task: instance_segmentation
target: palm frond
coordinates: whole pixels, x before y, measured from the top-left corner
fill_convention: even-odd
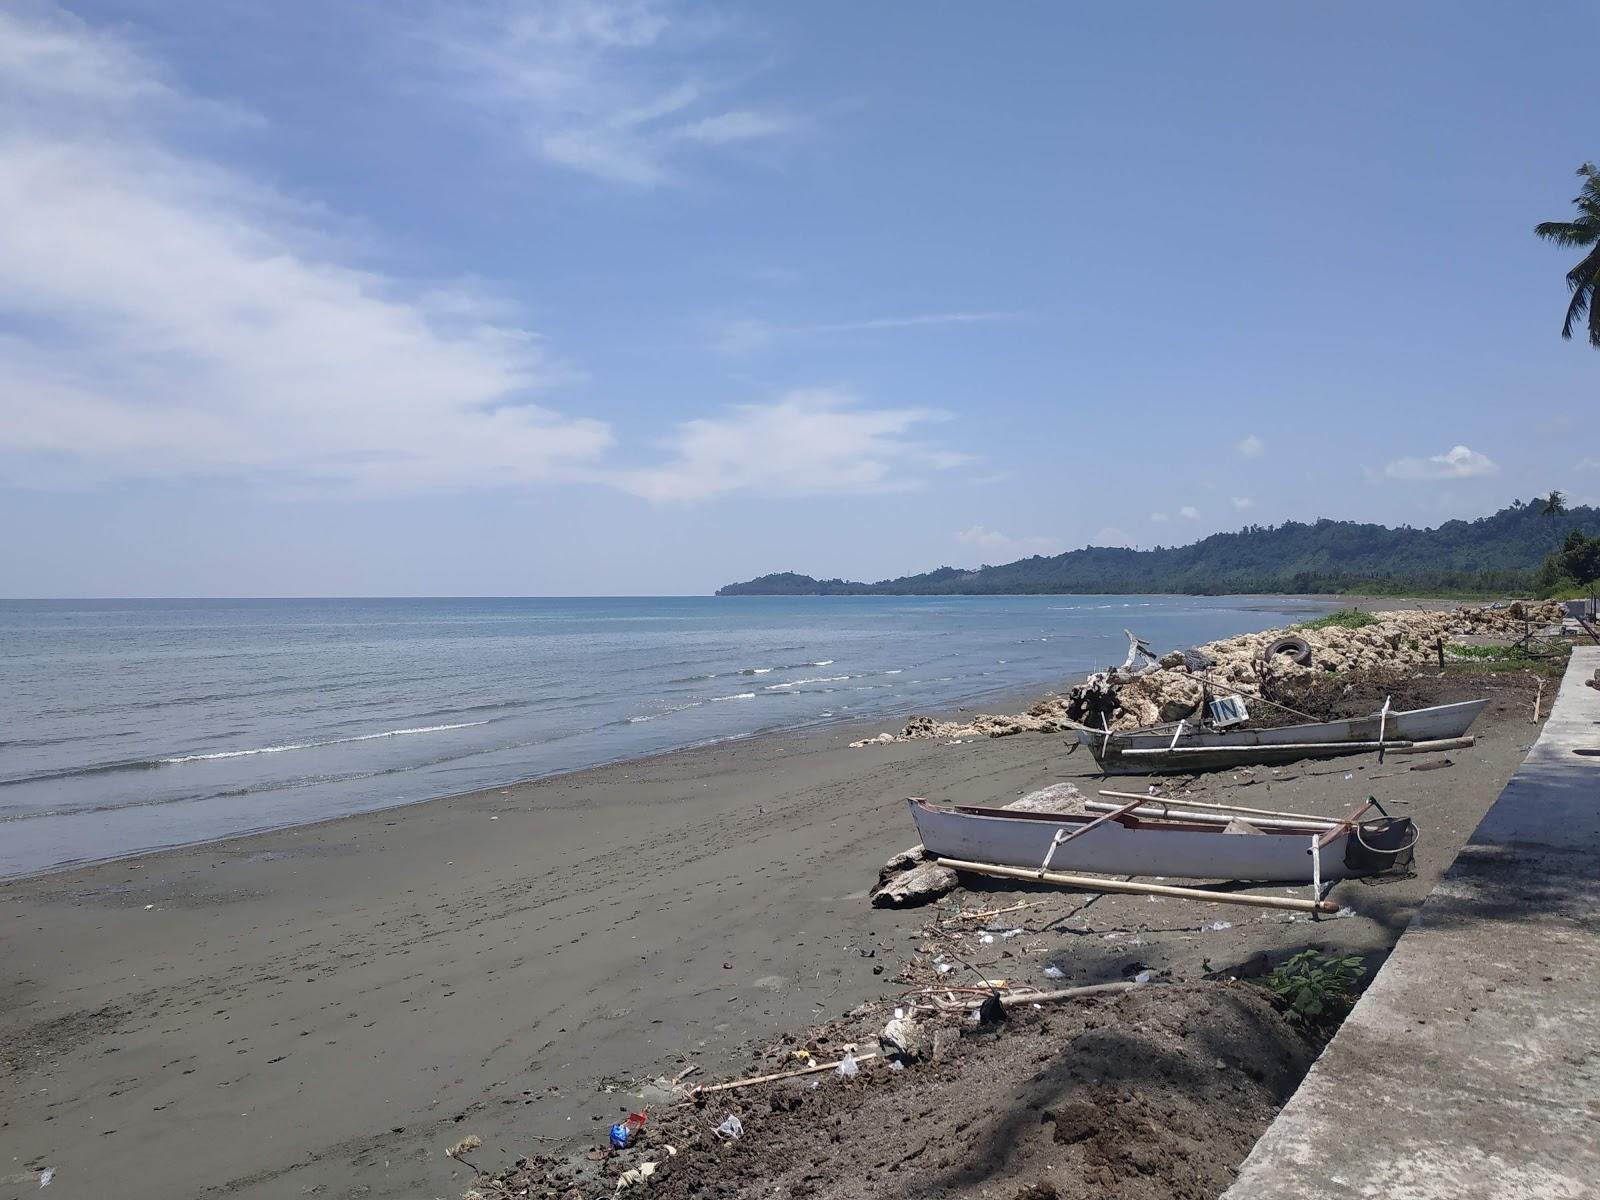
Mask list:
[[[1581,246],[1593,244],[1600,239],[1600,222],[1577,221],[1579,222],[1543,222],[1535,226],[1535,234],[1542,239],[1564,246]]]

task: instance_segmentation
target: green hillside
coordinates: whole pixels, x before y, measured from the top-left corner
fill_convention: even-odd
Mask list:
[[[1551,515],[1543,514],[1541,503],[1517,501],[1490,516],[1471,521],[1449,521],[1432,530],[1328,520],[1247,527],[1235,533],[1218,533],[1190,545],[1140,550],[1092,546],[1049,557],[1035,556],[1004,565],[965,570],[950,567],[870,584],[787,573],[773,574],[719,588],[717,595],[866,595],[1082,593],[1266,593],[1373,592],[1378,594],[1531,592],[1540,562],[1559,549],[1570,530],[1600,535],[1600,509],[1582,506]]]

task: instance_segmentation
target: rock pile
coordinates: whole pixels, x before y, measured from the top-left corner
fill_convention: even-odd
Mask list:
[[[1195,652],[1175,651],[1138,670],[1109,669],[1018,714],[977,714],[963,721],[941,721],[924,715],[911,718],[899,735],[887,733],[850,743],[854,746],[927,738],[956,741],[1068,729],[1073,723],[1116,730],[1177,721],[1197,714],[1207,683],[1214,693],[1238,692],[1256,696],[1266,671],[1280,679],[1321,673],[1384,669],[1416,669],[1436,660],[1438,644],[1463,635],[1511,638],[1562,620],[1562,607],[1558,601],[1522,601],[1505,606],[1443,610],[1404,609],[1374,614],[1375,623],[1357,628],[1334,626],[1294,631],[1310,648],[1310,665],[1299,665],[1291,654],[1277,654],[1269,664],[1262,659],[1267,649],[1287,632],[1281,628],[1211,642]]]

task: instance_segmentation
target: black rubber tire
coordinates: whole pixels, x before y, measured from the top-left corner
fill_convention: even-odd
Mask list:
[[[1266,647],[1262,655],[1263,661],[1270,663],[1280,654],[1290,654],[1296,664],[1308,667],[1312,665],[1312,648],[1306,640],[1297,636],[1289,635],[1279,638]]]

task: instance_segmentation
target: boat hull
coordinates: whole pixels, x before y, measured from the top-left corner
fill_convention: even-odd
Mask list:
[[[1219,826],[1148,820],[1125,816],[1109,820],[1057,846],[1050,860],[1050,871],[1261,882],[1310,883],[1313,877],[1312,835],[1301,832],[1227,833]],[[925,850],[934,857],[1036,869],[1044,862],[1057,831],[1080,828],[1096,818],[1087,816],[939,806],[916,798],[908,802]],[[1348,829],[1338,833],[1321,851],[1321,878],[1328,882],[1351,874],[1345,862]]]
[[[1414,742],[1456,738],[1463,735],[1489,701],[1475,700],[1451,704],[1334,721],[1255,730],[1185,731],[1174,742],[1174,731],[1142,730],[1104,734],[1085,729],[1075,730],[1077,738],[1089,748],[1106,774],[1184,773],[1259,765],[1270,765],[1372,752],[1382,743]]]

